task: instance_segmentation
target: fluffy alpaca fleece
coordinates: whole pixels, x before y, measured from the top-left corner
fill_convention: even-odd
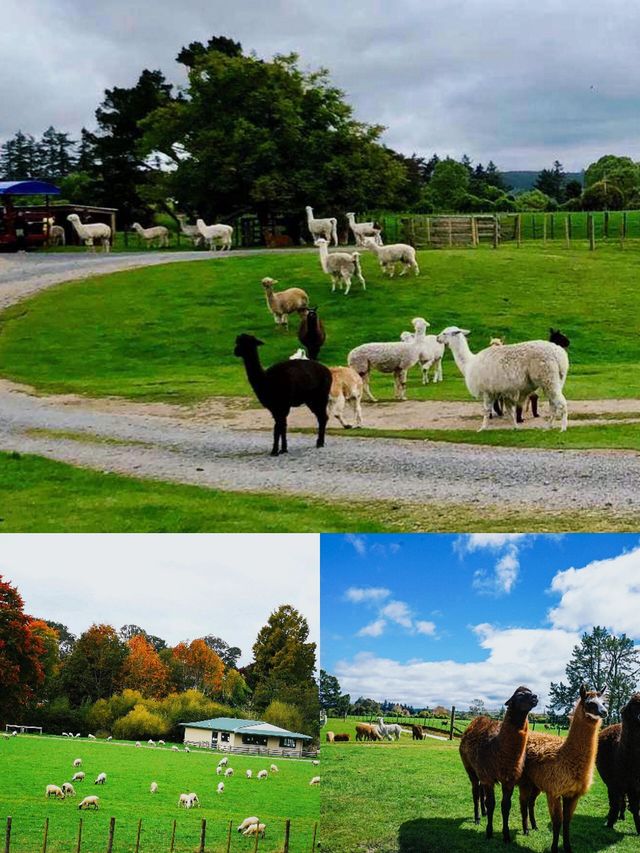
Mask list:
[[[607,817],[607,827],[612,828],[617,820],[624,820],[626,801],[633,818],[636,831],[640,836],[640,693],[634,693],[623,709],[621,715],[622,722],[607,727],[600,733],[596,764],[599,773],[608,790],[609,810]]]

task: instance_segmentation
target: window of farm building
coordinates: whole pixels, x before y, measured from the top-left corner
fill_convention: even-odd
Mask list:
[[[268,740],[266,736],[262,736],[247,734],[242,734],[242,740],[243,744],[254,745],[267,746]]]
[[[280,740],[280,748],[292,748],[290,749],[296,748],[296,743],[295,739],[286,737],[282,737]]]

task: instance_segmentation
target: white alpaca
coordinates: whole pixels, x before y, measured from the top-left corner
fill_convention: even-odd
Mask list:
[[[177,217],[180,227],[180,233],[192,240],[194,247],[200,246],[203,242],[203,238],[198,229],[197,225],[189,224],[187,222],[187,218],[185,214],[178,214]]]
[[[424,341],[419,358],[419,362],[422,370],[423,384],[429,384],[429,372],[433,367],[432,381],[435,383],[442,380],[442,360],[445,348],[444,344],[439,343],[436,335],[426,335]],[[414,334],[410,332],[406,331],[400,334],[400,340],[407,342],[414,340]]]
[[[403,267],[399,276],[405,275],[411,268],[417,276],[420,272],[417,262],[415,249],[411,246],[407,244],[393,244],[384,246],[378,245],[374,239],[370,237],[364,237],[364,246],[377,255],[379,263],[383,273],[389,273],[389,277],[393,278],[395,273],[396,265],[399,264]]]
[[[333,217],[329,218],[319,219],[314,218],[312,206],[305,207],[306,212],[308,228],[312,236],[314,243],[317,243],[318,239],[322,238],[326,240],[328,244],[333,240],[335,245],[338,246],[337,229],[337,219]]]
[[[169,230],[164,226],[155,226],[147,228],[143,228],[138,222],[133,222],[132,227],[138,235],[145,243],[148,248],[155,242],[159,248],[165,247],[169,247]]]
[[[232,226],[221,224],[206,225],[202,219],[197,219],[196,226],[199,232],[208,246],[210,251],[215,251],[219,242],[221,251],[225,250],[230,251],[231,247],[233,231]]]
[[[346,214],[350,229],[354,235],[356,246],[363,246],[365,237],[372,237],[378,245],[382,245],[381,230],[374,222],[367,222],[355,223],[355,215],[352,211]]]
[[[101,243],[104,252],[109,252],[112,234],[110,227],[103,223],[93,223],[83,224],[77,214],[69,214],[67,219],[73,226],[80,239],[91,251],[95,251],[95,241]]]
[[[344,282],[346,296],[350,290],[352,276],[356,276],[362,285],[362,289],[366,291],[366,283],[363,277],[360,264],[360,254],[356,252],[337,252],[329,253],[327,240],[320,238],[315,242],[319,249],[320,261],[323,272],[331,276],[333,293],[337,283],[341,290]]]

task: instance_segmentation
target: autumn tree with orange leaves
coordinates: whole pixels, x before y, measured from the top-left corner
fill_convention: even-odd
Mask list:
[[[45,680],[45,667],[42,660],[46,657],[46,649],[42,636],[33,628],[34,622],[24,611],[24,602],[16,588],[4,580],[0,574],[0,722],[9,722],[8,715],[15,712],[29,701]]]
[[[174,675],[179,690],[197,689],[210,696],[218,694],[221,690],[224,671],[224,665],[218,655],[201,639],[193,640],[189,645],[180,642],[173,650],[174,668]]]
[[[161,659],[157,652],[142,634],[131,636],[128,642],[129,654],[125,662],[123,670],[123,687],[140,691],[144,697],[158,698],[167,694],[169,683],[169,669]]]

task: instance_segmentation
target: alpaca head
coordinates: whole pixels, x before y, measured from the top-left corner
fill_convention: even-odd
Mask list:
[[[560,330],[556,329],[550,328],[549,341],[558,345],[565,349],[569,347],[570,343],[570,339],[563,334]]]
[[[278,282],[278,280],[273,279],[269,277],[266,277],[262,279],[261,283],[266,292],[271,292],[274,287]]]
[[[636,731],[640,732],[640,693],[634,693],[621,711],[621,717],[622,721],[625,726],[633,727]]]
[[[524,718],[538,703],[538,697],[528,688],[524,686],[519,686],[512,695],[505,703],[509,710],[515,714]]]
[[[431,324],[425,319],[421,317],[416,317],[411,321],[415,331],[425,331]]]
[[[444,329],[437,337],[438,344],[439,343],[451,346],[453,341],[460,336],[467,336],[470,334],[470,330],[462,329],[456,326],[449,326]]]
[[[574,716],[580,714],[582,718],[588,721],[600,723],[607,715],[608,711],[607,707],[601,697],[604,695],[604,691],[589,691],[583,683],[580,688],[580,698],[574,711]]]
[[[236,337],[234,352],[234,356],[242,357],[256,352],[258,347],[263,345],[265,343],[252,335],[243,333]]]
[[[495,337],[490,339],[489,346],[493,347],[498,346],[502,346],[504,343],[502,339],[497,337]]]

